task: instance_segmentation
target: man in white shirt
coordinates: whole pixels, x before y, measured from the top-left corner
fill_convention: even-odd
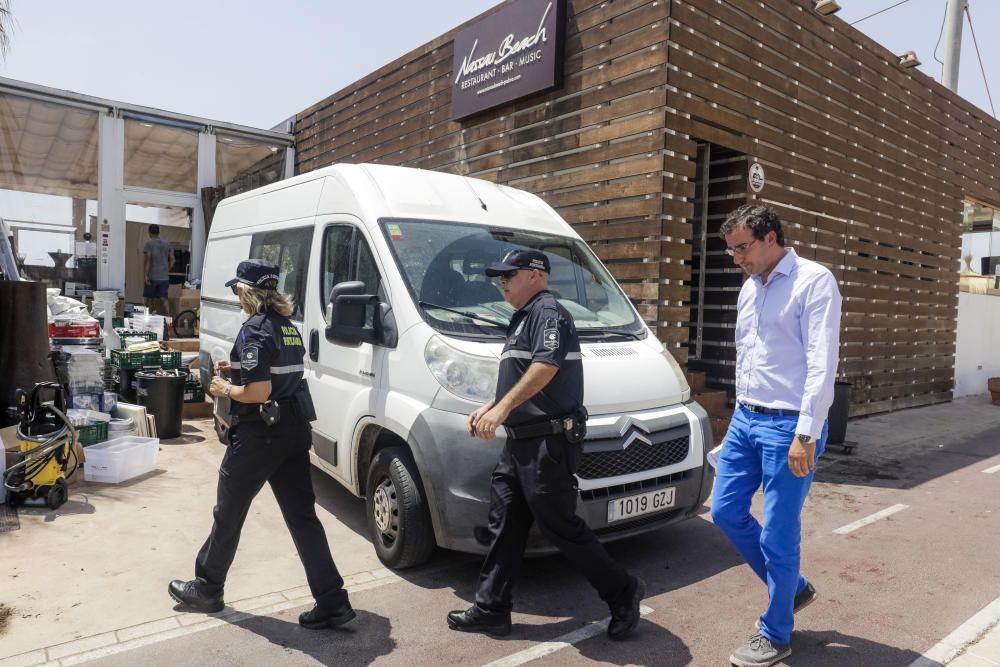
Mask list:
[[[768,587],[770,604],[758,622],[759,632],[731,654],[731,663],[740,667],[767,667],[789,656],[793,614],[816,599],[816,589],[799,573],[800,513],[812,481],[817,458],[822,452],[827,436],[827,414],[832,403],[839,350],[841,298],[834,275],[818,263],[802,258],[785,245],[779,217],[771,207],[753,202],[731,213],[720,229],[731,257],[749,276],[740,290],[736,331],[737,360],[735,381],[737,406],[719,458],[712,504],[712,518]],[[764,486],[763,528],[750,513],[751,500],[759,487]]]

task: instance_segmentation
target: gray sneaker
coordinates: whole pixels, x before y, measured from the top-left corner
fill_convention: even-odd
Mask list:
[[[767,638],[760,634],[756,634],[749,639],[747,643],[734,651],[730,657],[731,664],[737,667],[769,667],[791,655],[791,649],[789,645],[775,645]]]
[[[795,596],[793,603],[793,614],[796,614],[811,604],[818,598],[818,594],[815,588],[811,583],[807,582],[806,587]],[[755,619],[755,629],[760,630],[760,618]]]

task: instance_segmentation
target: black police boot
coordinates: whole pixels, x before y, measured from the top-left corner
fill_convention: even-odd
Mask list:
[[[634,630],[638,623],[640,616],[640,603],[645,594],[645,583],[640,577],[631,577],[630,582],[622,599],[613,604],[609,604],[611,615],[607,632],[610,638],[617,640],[621,640]]]
[[[168,593],[175,601],[185,606],[187,611],[191,611],[207,613],[214,613],[224,610],[223,594],[213,595],[207,595],[201,591],[197,580],[184,581],[180,580],[172,580],[168,586]]]
[[[483,610],[474,605],[463,611],[452,611],[448,613],[447,618],[448,625],[450,629],[466,632],[481,632],[500,636],[507,635],[512,631],[510,612],[492,612]]]
[[[305,628],[310,629],[321,629],[329,627],[336,627],[344,624],[355,618],[356,614],[349,602],[344,602],[344,604],[338,607],[330,609],[322,607],[317,604],[310,610],[299,615],[299,624]]]

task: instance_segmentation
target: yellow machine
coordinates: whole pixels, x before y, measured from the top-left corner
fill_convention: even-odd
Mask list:
[[[3,482],[8,492],[8,502],[15,507],[23,504],[29,499],[42,499],[50,509],[56,509],[68,499],[66,479],[70,460],[76,458],[72,447],[75,437],[75,431],[65,414],[65,398],[61,385],[53,382],[45,382],[36,385],[29,394],[19,389],[17,393],[18,405],[10,409],[12,417],[19,418],[17,432],[20,448],[17,462],[5,471]],[[42,402],[43,394],[51,394],[51,400]]]

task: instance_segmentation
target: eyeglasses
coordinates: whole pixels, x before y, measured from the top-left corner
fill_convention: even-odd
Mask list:
[[[741,244],[736,246],[732,248],[726,248],[725,252],[730,256],[734,256],[737,254],[744,254],[748,249],[751,246],[760,239],[754,239],[753,241],[746,243]]]
[[[518,272],[523,269],[511,269],[513,270],[506,271],[502,273],[498,276],[500,280],[509,281],[513,279]]]

